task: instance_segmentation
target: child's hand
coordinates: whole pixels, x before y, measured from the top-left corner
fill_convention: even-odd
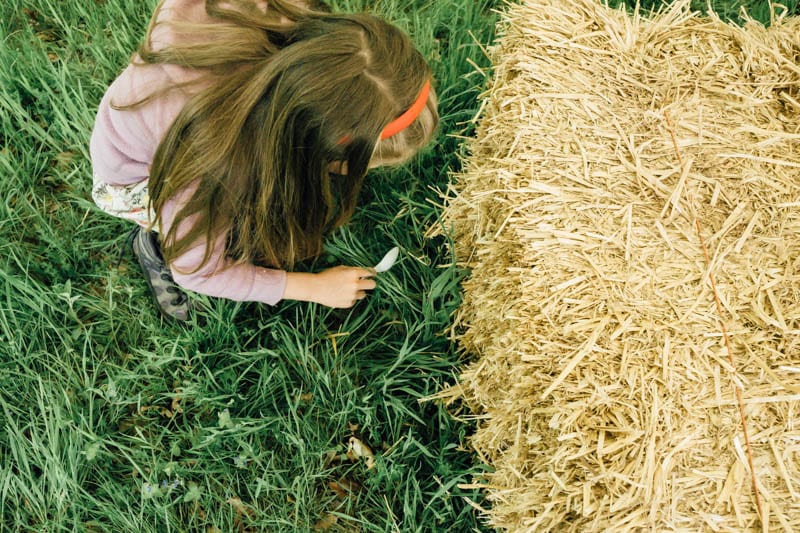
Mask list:
[[[329,307],[340,308],[348,308],[367,296],[367,291],[374,289],[377,285],[373,278],[375,274],[374,270],[355,267],[339,266],[322,271],[317,274],[287,273],[287,285],[284,295],[284,299],[290,299],[316,302]]]
[[[323,305],[336,308],[348,308],[367,296],[366,291],[374,289],[377,285],[373,277],[376,273],[371,269],[343,266],[338,266],[321,272],[317,276],[318,286],[315,301]]]

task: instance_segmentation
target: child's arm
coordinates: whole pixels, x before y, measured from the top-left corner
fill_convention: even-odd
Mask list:
[[[339,266],[317,273],[288,272],[264,268],[249,264],[236,264],[228,258],[220,259],[216,251],[208,263],[195,273],[181,275],[180,270],[188,271],[201,262],[205,247],[199,246],[191,250],[170,264],[175,282],[183,288],[208,295],[242,301],[257,301],[274,304],[283,299],[313,302],[336,308],[348,308],[367,296],[367,292],[375,288],[374,271],[355,267]]]
[[[238,263],[224,256],[224,238],[220,237],[216,241],[208,262],[197,268],[202,261],[206,251],[206,243],[199,242],[189,250],[169,263],[175,282],[182,287],[191,291],[216,297],[221,297],[238,301],[256,301],[274,305],[283,298],[287,282],[287,273],[281,270],[262,268],[248,263]]]
[[[273,305],[282,299],[316,302],[326,306],[343,308],[350,307],[366,296],[366,292],[375,288],[374,270],[342,266],[332,268],[316,274],[306,273],[288,273],[282,270],[264,268],[246,263],[238,263],[224,255],[225,238],[218,237],[211,252],[209,261],[197,270],[207,250],[207,242],[201,241],[169,264],[175,282],[183,288],[206,295],[241,301],[257,301]],[[194,192],[194,187],[189,187],[164,206],[161,219],[161,234],[166,234],[179,208]],[[191,227],[192,216],[182,221],[178,232],[179,236]]]

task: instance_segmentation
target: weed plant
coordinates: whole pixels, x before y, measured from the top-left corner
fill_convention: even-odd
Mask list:
[[[462,138],[469,134],[488,62],[483,49],[492,39],[499,0],[335,0],[329,3],[338,11],[372,10],[406,29],[433,65],[443,121],[437,142],[407,167],[375,172],[369,177],[356,218],[328,240],[325,254],[310,270],[340,263],[372,266],[393,245],[403,249],[401,261],[381,278],[376,293],[350,311],[285,301],[275,307],[199,297],[196,322],[186,327],[162,321],[130,256],[115,265],[130,225],[100,213],[90,199],[91,173],[87,146],[97,104],[144,34],[155,0],[17,0],[0,4],[0,409],[0,531],[312,531],[486,531],[469,502],[483,504],[480,492],[458,488],[483,470],[463,446],[471,424],[452,418],[439,404],[418,400],[436,392],[458,372],[458,355],[445,335],[460,299],[458,285],[463,273],[452,267],[445,238],[425,239],[426,229],[439,223],[438,192],[458,165]],[[375,450],[375,466],[341,457],[353,435]]]

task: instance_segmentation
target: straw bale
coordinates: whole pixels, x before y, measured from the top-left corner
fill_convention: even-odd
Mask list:
[[[454,331],[462,347],[474,356],[454,387],[440,397],[463,400],[479,422],[471,445],[494,470],[476,482],[488,490],[490,524],[513,531],[800,531],[800,88],[800,19],[778,16],[768,29],[752,21],[740,27],[691,12],[684,0],[650,18],[613,9],[590,0],[525,0],[506,9],[492,54],[495,69],[462,172],[454,177],[443,219],[454,231],[458,261],[471,270]],[[740,386],[751,446],[747,447],[735,391]],[[759,519],[750,478],[755,477],[764,517]],[[722,327],[728,331],[734,364],[729,363]],[[721,304],[715,305],[712,274]],[[751,448],[754,477],[746,456]]]

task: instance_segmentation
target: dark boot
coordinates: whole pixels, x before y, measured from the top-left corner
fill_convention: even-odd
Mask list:
[[[132,241],[132,247],[149,286],[160,310],[166,316],[181,321],[189,321],[191,307],[189,299],[185,292],[175,283],[170,270],[164,260],[160,250],[157,233],[136,228]]]

